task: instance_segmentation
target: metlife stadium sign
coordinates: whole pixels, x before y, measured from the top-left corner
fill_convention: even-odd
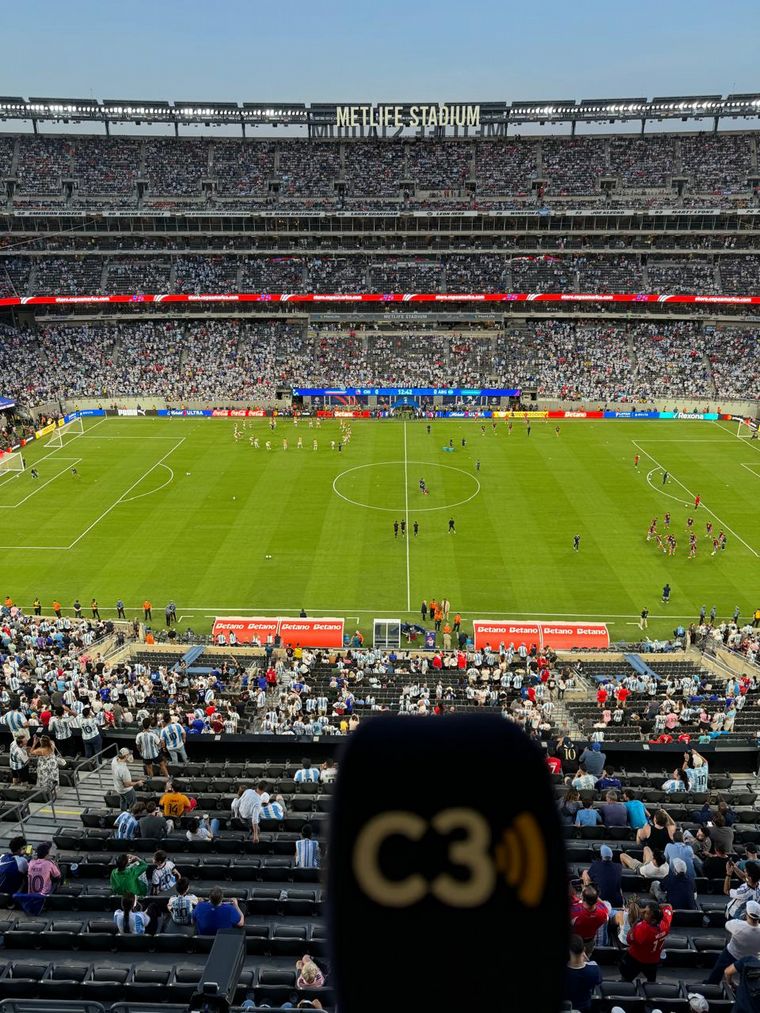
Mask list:
[[[440,103],[408,106],[398,105],[376,105],[366,104],[337,106],[335,123],[338,127],[361,128],[444,127],[480,127],[481,105],[461,105]]]

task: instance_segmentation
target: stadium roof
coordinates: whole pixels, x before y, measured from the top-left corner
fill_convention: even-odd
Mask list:
[[[338,107],[367,105],[360,102],[298,103],[179,101],[126,99],[119,100],[43,97],[0,97],[0,120],[32,121],[35,126],[42,122],[86,122],[149,124],[154,123],[171,123],[177,128],[183,125],[324,126],[336,124]],[[445,102],[451,106],[479,106],[481,124],[508,124],[612,121],[760,117],[760,96],[759,92],[746,94],[653,97],[542,100],[462,102]],[[438,103],[373,103],[372,105],[400,107],[406,116],[413,106],[427,106]]]

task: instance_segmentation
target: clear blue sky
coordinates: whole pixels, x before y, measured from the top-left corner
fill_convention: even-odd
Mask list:
[[[441,0],[437,3],[281,0],[272,4],[254,0],[184,0],[27,0],[20,4],[3,4],[3,56],[0,66],[0,95],[202,100],[411,101],[617,97],[760,91],[757,3],[649,0],[628,4],[590,0],[505,3],[498,0]]]

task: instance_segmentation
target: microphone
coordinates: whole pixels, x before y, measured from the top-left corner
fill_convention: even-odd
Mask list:
[[[328,931],[332,974],[341,1013],[369,1013],[417,1007],[447,1013],[486,1004],[537,1013],[555,1013],[560,1009],[568,949],[568,896],[564,846],[548,771],[541,752],[516,725],[496,715],[476,714],[441,718],[377,717],[363,723],[349,738],[340,761],[332,812],[328,869]]]

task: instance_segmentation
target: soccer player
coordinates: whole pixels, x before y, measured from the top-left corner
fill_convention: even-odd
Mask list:
[[[40,477],[36,468],[32,468],[31,471],[31,478],[36,480]]]
[[[265,447],[266,451],[271,451],[271,441],[267,440],[265,443]]]
[[[252,447],[256,447],[258,442],[255,436],[252,435],[249,439],[249,443]]]
[[[576,534],[573,538],[573,550],[577,552],[579,551],[580,541],[580,535]]]
[[[694,520],[692,516],[687,517],[687,529],[690,529],[689,530],[693,528]]]
[[[398,538],[399,526],[399,522],[395,519],[393,523],[394,534],[394,538]]]
[[[669,583],[666,583],[662,590],[662,601],[664,604],[668,604],[670,599],[671,589]]]
[[[314,438],[312,445],[313,451],[317,451],[318,449],[318,441]]]
[[[486,431],[486,429],[485,425],[481,425],[481,435],[485,435]]]
[[[695,510],[699,508],[701,501],[701,497],[698,493],[695,497],[694,506]]]
[[[283,450],[287,451],[288,447],[288,442],[287,438],[283,438],[282,442],[282,446]]]
[[[339,440],[337,448],[339,453],[342,452],[343,448],[344,445],[342,440]]]
[[[450,446],[453,450],[453,438],[450,438],[449,441],[449,448]]]
[[[711,554],[713,556],[715,555],[718,550],[720,546],[720,543],[718,538],[713,538],[713,550]]]
[[[71,470],[72,477],[77,478],[78,478],[79,475],[78,470],[76,467],[72,467]]]
[[[655,537],[658,548],[664,553],[667,551],[664,544],[661,536],[659,533],[655,533]]]
[[[415,538],[417,537],[419,529],[419,525],[417,521],[414,521],[413,526],[413,533]]]
[[[464,438],[462,438],[461,443],[461,447],[464,449],[466,446],[466,439]]]
[[[671,520],[671,516],[669,512],[665,512],[663,520],[666,527],[669,527],[670,525]]]
[[[299,435],[298,439],[297,440],[297,449],[303,449],[303,441],[301,436]]]
[[[653,519],[648,529],[646,540],[648,543],[652,538],[656,537],[657,532],[656,531],[657,522],[657,518],[653,518]]]
[[[477,459],[476,462],[476,471],[480,472],[480,459]]]
[[[697,540],[696,535],[692,532],[689,537],[689,558],[695,558],[697,553]],[[700,622],[704,620],[704,614],[702,614]]]
[[[637,453],[634,457],[634,468],[637,469],[639,468],[640,460],[640,455]]]
[[[675,537],[673,534],[669,534],[667,539],[668,545],[668,556],[674,556],[677,548],[677,542]]]
[[[455,522],[454,518],[450,518],[448,522],[448,532],[456,534]]]
[[[712,537],[713,527],[713,523],[708,521],[706,524],[706,536],[708,539]]]
[[[531,425],[529,422],[527,425],[527,435],[530,436],[531,432]]]
[[[431,425],[429,424],[428,423],[426,427],[427,431],[427,434],[430,435],[431,433]]]
[[[400,525],[401,533],[402,537],[406,537],[406,520],[402,518]]]
[[[666,469],[663,473],[662,485],[663,484],[664,486],[667,482],[669,477],[669,473]]]
[[[560,435],[560,427],[558,424],[555,428],[555,434],[558,438]]]
[[[640,629],[645,629],[648,627],[648,623],[649,609],[645,607],[641,609],[640,618]]]
[[[420,491],[423,495],[426,494],[427,490],[426,483],[424,479],[425,478],[420,478],[419,483],[419,487]]]
[[[330,443],[331,449],[331,450],[335,450],[335,441],[333,440],[331,440],[331,445]]]
[[[513,424],[511,417],[508,421],[507,425],[508,431],[508,435],[511,435]]]

